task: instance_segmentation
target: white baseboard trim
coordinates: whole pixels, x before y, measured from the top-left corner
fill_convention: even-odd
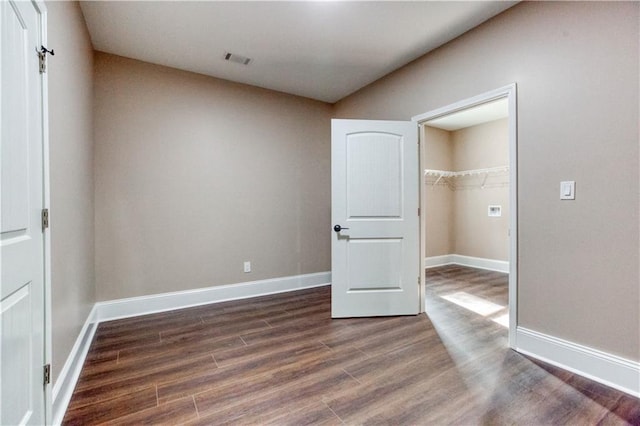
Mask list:
[[[220,302],[261,296],[278,293],[328,285],[331,283],[331,272],[326,272],[316,273],[270,279],[175,292],[115,300],[96,303],[97,317],[99,322],[148,314]]]
[[[454,264],[453,259],[453,255],[442,255],[436,256],[425,257],[424,262],[424,266],[426,269],[453,264]]]
[[[425,258],[425,268],[430,268],[452,264],[506,273],[509,273],[509,262],[505,261],[482,258],[452,254],[447,255],[435,256]]]
[[[93,339],[97,326],[97,312],[95,304],[91,310],[74,344],[68,357],[55,382],[52,391],[52,421],[53,425],[60,425],[72,396],[76,384],[79,377],[87,354]]]
[[[518,326],[516,333],[516,348],[519,352],[611,387],[640,398],[640,363],[616,356],[591,348],[541,333]]]

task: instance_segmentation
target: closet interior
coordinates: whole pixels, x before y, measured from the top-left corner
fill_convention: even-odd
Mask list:
[[[428,268],[426,276],[427,296],[427,314],[437,315],[451,301],[474,319],[474,315],[491,324],[508,327],[508,269],[510,241],[509,232],[509,214],[510,184],[508,116],[505,103],[503,116],[477,114],[469,120],[455,118],[429,121],[423,125],[423,153],[424,175],[423,190],[425,214],[425,262]],[[431,296],[433,309],[429,310]]]
[[[492,121],[454,130],[447,130],[426,125],[424,131],[426,144],[424,177],[425,181],[426,233],[426,258],[447,255],[455,255],[502,261],[509,261],[509,173],[508,118]]]

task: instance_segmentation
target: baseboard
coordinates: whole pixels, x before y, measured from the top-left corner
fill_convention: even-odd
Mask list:
[[[220,302],[261,296],[327,285],[331,283],[331,272],[326,272],[316,273],[226,285],[190,290],[115,300],[96,303],[97,313],[99,322],[160,312]]]
[[[424,262],[424,267],[428,269],[431,268],[448,265],[450,264],[454,264],[453,259],[453,255],[442,255],[436,256],[425,257]]]
[[[430,268],[452,264],[506,273],[509,273],[509,262],[505,261],[490,259],[466,256],[455,254],[450,254],[448,255],[434,256],[425,258],[425,268]]]
[[[52,391],[52,421],[53,425],[60,425],[72,396],[77,381],[79,377],[87,354],[97,327],[97,310],[95,304],[91,310],[73,346],[69,355],[54,384]]]
[[[516,333],[516,348],[519,352],[611,387],[640,398],[640,363],[619,357],[591,348],[521,327],[518,327]]]

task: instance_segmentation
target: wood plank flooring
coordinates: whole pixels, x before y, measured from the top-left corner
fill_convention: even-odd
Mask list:
[[[507,350],[507,329],[494,321],[507,312],[507,275],[449,265],[427,270],[427,304],[429,316],[342,319],[330,320],[330,287],[326,287],[224,303],[102,323],[98,329],[64,420],[64,424],[275,424],[279,425],[384,424],[567,424],[640,425],[640,400],[599,384]],[[477,301],[478,297],[494,304],[490,314],[478,314],[450,300]]]

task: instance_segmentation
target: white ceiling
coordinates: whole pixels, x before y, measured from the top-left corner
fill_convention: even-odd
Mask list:
[[[377,2],[311,1],[254,2],[182,1],[82,1],[81,5],[95,49],[100,51],[333,103],[467,31],[515,4],[511,1],[399,1]],[[247,67],[224,60],[225,51],[253,58]]]
[[[426,122],[425,124],[431,127],[434,127],[449,131],[453,131],[508,117],[508,98],[503,98],[498,100],[486,103],[460,111]]]

